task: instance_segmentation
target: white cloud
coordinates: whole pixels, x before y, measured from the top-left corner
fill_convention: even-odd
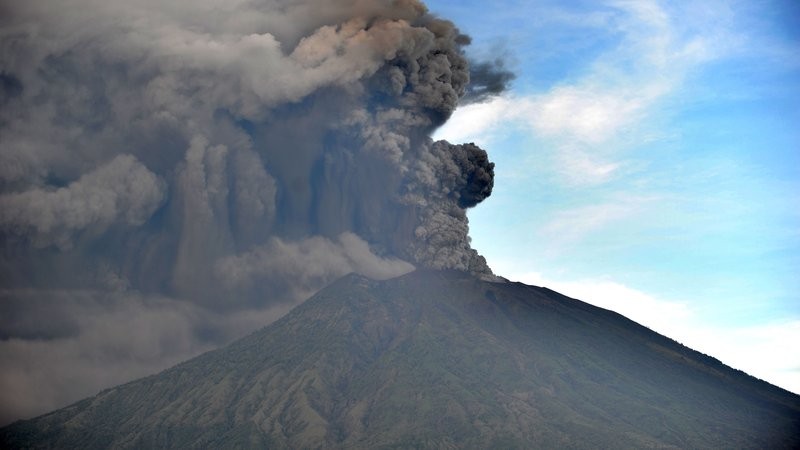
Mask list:
[[[558,252],[566,248],[580,243],[589,237],[608,227],[615,225],[634,217],[641,217],[653,202],[657,201],[658,197],[637,196],[633,195],[620,195],[608,202],[577,207],[570,209],[565,209],[557,213],[539,228],[537,232],[540,241],[546,243],[547,252]]]
[[[599,184],[611,179],[624,164],[620,162],[607,161],[588,152],[579,148],[572,148],[565,146],[560,151],[556,157],[556,164],[561,176],[567,179],[571,185],[590,184]]]
[[[597,278],[562,281],[553,279],[544,274],[536,272],[510,273],[507,278],[528,284],[547,287],[566,295],[621,314],[653,330],[678,341],[691,348],[714,357],[726,364],[796,393],[800,393],[800,352],[797,344],[800,340],[800,320],[777,321],[745,326],[730,326],[715,324],[703,316],[686,302],[663,299],[606,278]]]
[[[513,116],[511,112],[519,109],[519,99],[499,96],[485,102],[469,104],[458,108],[452,118],[434,133],[434,139],[443,139],[453,142],[474,142],[480,145],[486,145],[487,141],[491,140],[495,131],[499,131],[507,125],[512,124]]]
[[[653,82],[637,86],[632,89],[605,86],[590,82],[584,85],[556,87],[544,95],[531,98],[521,111],[521,116],[538,135],[589,144],[600,144],[612,139],[627,126],[639,119],[649,105],[667,90],[665,86]]]

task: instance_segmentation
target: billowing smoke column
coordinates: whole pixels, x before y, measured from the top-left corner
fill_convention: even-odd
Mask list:
[[[72,0],[63,2],[0,2],[0,281],[0,422],[53,408],[104,386],[152,371],[231,339],[283,313],[290,305],[351,270],[377,278],[393,277],[419,267],[452,268],[492,277],[484,259],[469,245],[466,211],[492,193],[493,165],[480,147],[431,141],[429,134],[449,117],[469,85],[469,68],[461,47],[469,41],[451,23],[429,15],[417,0],[285,0],[177,2]],[[497,87],[471,87],[478,94]]]

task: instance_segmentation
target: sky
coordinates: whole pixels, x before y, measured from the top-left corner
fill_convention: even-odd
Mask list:
[[[427,2],[433,12],[449,18],[474,38],[468,53],[476,58],[498,59],[517,76],[508,92],[485,102],[461,106],[434,137],[455,142],[477,142],[496,164],[495,188],[491,198],[469,212],[471,241],[496,273],[513,280],[545,286],[624,315],[727,364],[800,394],[800,127],[800,4],[793,1],[526,1],[498,0],[487,12],[483,2],[436,0]]]

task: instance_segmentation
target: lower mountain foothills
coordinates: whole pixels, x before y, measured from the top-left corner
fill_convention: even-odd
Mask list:
[[[200,356],[158,374],[103,391],[96,396],[32,420],[19,421],[0,430],[2,448],[605,448],[800,448],[800,397],[738,371],[614,313],[542,288],[507,282],[488,282],[459,271],[419,270],[397,278],[379,282],[351,274],[331,284],[280,320],[225,347]]]

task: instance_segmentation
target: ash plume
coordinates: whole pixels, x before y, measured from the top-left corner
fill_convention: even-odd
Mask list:
[[[505,68],[505,62],[501,57],[492,61],[474,62],[470,64],[470,83],[465,93],[460,102],[461,104],[482,102],[507,90],[510,84],[516,77],[513,72]]]
[[[468,93],[473,98],[499,90],[508,79],[492,80],[492,67],[477,66],[480,88],[470,90],[470,68],[462,48],[470,41],[450,22],[431,16],[418,0],[281,0],[176,2],[70,0],[63,2],[0,2],[0,299],[5,319],[0,321],[0,423],[46,411],[111,385],[158,369],[228,341],[283,314],[289,307],[338,277],[354,271],[376,278],[390,278],[420,267],[460,269],[488,279],[494,276],[483,258],[470,246],[466,210],[491,194],[494,168],[485,151],[471,144],[456,145],[428,138]]]

